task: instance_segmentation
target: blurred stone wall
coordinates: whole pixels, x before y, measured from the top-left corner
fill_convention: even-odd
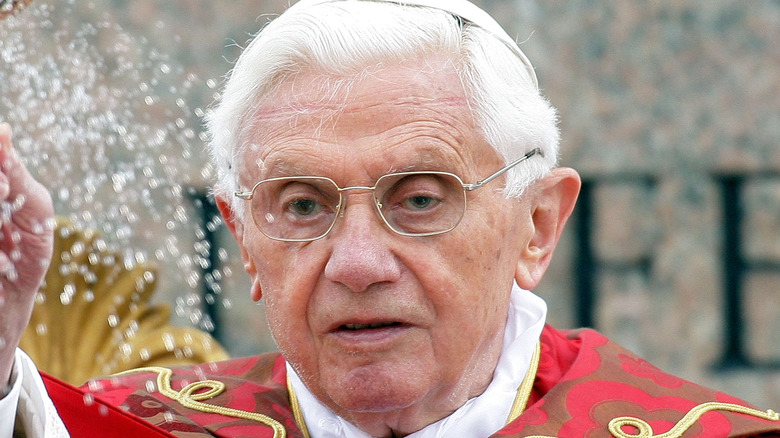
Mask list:
[[[773,0],[734,2],[704,0],[640,2],[485,0],[479,2],[518,40],[536,67],[543,91],[560,112],[563,164],[578,169],[588,181],[599,181],[619,174],[622,180],[594,186],[592,235],[595,256],[605,265],[626,265],[627,269],[603,269],[598,276],[594,326],[664,369],[695,381],[720,388],[766,407],[780,408],[780,370],[773,368],[715,371],[723,345],[723,208],[717,176],[780,172],[780,3]],[[205,187],[212,176],[202,145],[200,119],[246,40],[289,1],[233,0],[101,0],[89,2],[38,0],[12,23],[1,23],[0,75],[26,78],[25,83],[3,90],[0,119],[14,123],[20,147],[54,193],[59,212],[101,230],[133,259],[153,259],[161,265],[159,300],[171,302],[178,322],[209,328],[198,286],[204,250],[198,215],[186,196],[191,187]],[[250,304],[246,279],[231,238],[224,232],[219,305],[225,346],[236,356],[274,348],[259,305]],[[761,176],[745,180],[743,233],[747,260],[780,264],[780,178]],[[748,273],[744,292],[746,347],[751,356],[766,362],[780,361],[779,270]],[[577,325],[574,271],[581,256],[573,233],[574,221],[565,235],[549,273],[537,291],[550,304],[550,322],[560,328]],[[72,93],[62,96],[64,104],[42,121],[31,101],[50,99],[53,91],[7,63],[17,58],[60,78],[66,70],[69,86],[87,81],[80,93],[96,97],[89,107],[73,113],[73,103],[84,101]],[[20,35],[39,52],[53,54],[41,62],[9,49],[13,35]],[[102,125],[73,138],[50,128],[65,120],[72,127]],[[106,106],[124,123],[105,124]],[[23,95],[22,88],[41,88],[44,94]],[[15,97],[24,99],[23,111],[13,111]],[[62,166],[76,154],[82,165]],[[96,62],[99,66],[85,71],[83,65]],[[63,135],[71,142],[63,151]],[[83,196],[92,202],[73,202]]]
[[[577,168],[588,180],[607,180],[619,174],[623,181],[594,186],[594,226],[592,234],[596,257],[607,265],[649,262],[647,275],[640,269],[602,270],[597,279],[598,291],[595,324],[600,330],[667,370],[767,405],[780,405],[780,368],[713,372],[723,350],[723,202],[718,178],[723,175],[744,175],[744,220],[742,230],[746,262],[774,265],[774,269],[746,273],[744,295],[746,351],[756,360],[777,363],[780,358],[780,269],[780,177],[780,28],[780,5],[777,1],[733,2],[701,0],[648,2],[530,1],[498,2],[489,4],[512,34],[516,34],[536,67],[545,93],[560,111],[563,164]],[[570,228],[553,268],[538,291],[550,304],[553,324],[568,327],[574,322],[572,271],[578,258]],[[641,181],[649,178],[656,182],[650,187]]]

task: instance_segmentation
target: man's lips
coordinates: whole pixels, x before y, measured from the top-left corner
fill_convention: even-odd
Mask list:
[[[367,352],[374,352],[383,351],[395,348],[398,342],[411,332],[409,331],[413,326],[409,324],[397,321],[380,321],[362,322],[347,322],[339,324],[326,334],[326,338],[333,342],[331,345],[354,352],[360,351]]]
[[[343,324],[338,327],[338,330],[344,330],[353,331],[371,329],[399,326],[403,323],[395,321],[391,322],[362,323],[349,323]]]
[[[416,325],[392,316],[387,317],[353,318],[347,318],[334,322],[330,330],[324,334],[328,344],[339,349],[355,352],[373,353],[392,350],[398,347],[398,343],[414,332]]]
[[[336,320],[330,322],[329,327],[326,331],[332,333],[336,332],[367,331],[391,328],[406,327],[416,326],[409,319],[396,315],[358,315],[346,315]]]

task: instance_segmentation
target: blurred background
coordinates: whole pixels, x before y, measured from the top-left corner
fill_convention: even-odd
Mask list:
[[[560,328],[592,326],[669,372],[735,394],[766,408],[780,408],[780,44],[780,1],[737,2],[704,0],[640,2],[478,0],[519,42],[536,67],[543,92],[561,112],[562,164],[576,168],[584,177],[583,195],[546,278],[536,292],[549,302],[551,323]],[[16,145],[35,175],[51,190],[59,216],[102,233],[107,246],[122,254],[127,267],[150,262],[158,266],[156,302],[170,304],[174,324],[195,327],[211,332],[234,357],[275,349],[259,303],[253,303],[236,247],[207,201],[212,172],[205,153],[202,117],[217,96],[226,74],[250,37],[285,8],[289,1],[235,0],[37,0],[20,13],[0,22],[0,119],[13,125]]]

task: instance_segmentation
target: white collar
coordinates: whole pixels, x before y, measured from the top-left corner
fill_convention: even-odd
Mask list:
[[[539,297],[515,285],[512,291],[507,325],[505,330],[502,351],[492,381],[484,392],[479,396],[469,400],[451,415],[408,436],[407,438],[427,438],[455,436],[486,437],[501,429],[505,424],[518,389],[524,378],[545,323],[547,310],[546,303]],[[311,438],[371,438],[369,435],[335,414],[312,395],[289,364],[287,364],[288,378],[298,399]]]

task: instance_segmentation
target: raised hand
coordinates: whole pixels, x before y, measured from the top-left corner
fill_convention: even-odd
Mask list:
[[[45,187],[33,178],[20,160],[11,140],[11,127],[6,124],[0,124],[0,389],[9,380],[14,360],[14,351],[29,320],[36,292],[48,268],[52,253],[54,221],[52,199]]]

